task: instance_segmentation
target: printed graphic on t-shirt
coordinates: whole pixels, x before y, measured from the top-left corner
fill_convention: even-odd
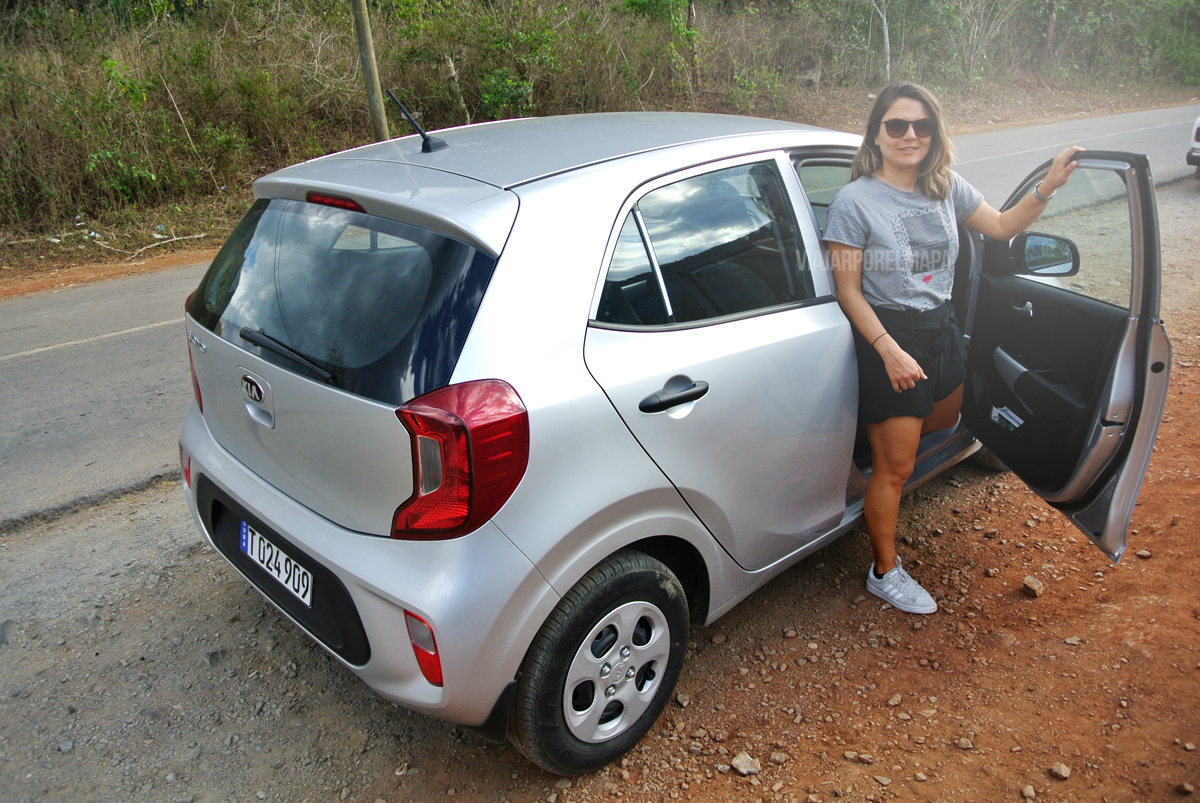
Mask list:
[[[932,279],[932,274],[949,269],[950,244],[942,217],[937,209],[930,209],[912,216],[903,217],[900,221],[906,235],[912,260],[910,268],[911,273],[927,283]]]

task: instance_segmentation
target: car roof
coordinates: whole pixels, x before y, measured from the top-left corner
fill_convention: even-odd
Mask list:
[[[732,115],[663,112],[589,114],[507,120],[440,130],[433,133],[449,146],[426,154],[421,151],[421,137],[413,135],[351,149],[287,167],[254,181],[254,197],[304,201],[310,191],[353,199],[369,214],[400,220],[437,232],[498,257],[514,222],[519,204],[514,188],[625,157],[650,154],[676,147],[712,150],[708,158],[737,148],[707,148],[707,143],[744,139],[756,141],[753,147],[810,144],[856,145],[858,136],[795,123]]]
[[[770,132],[823,130],[796,123],[732,115],[674,112],[628,112],[513,119],[440,130],[433,135],[446,142],[449,147],[429,153],[421,153],[422,138],[414,134],[329,155],[286,170],[290,172],[342,160],[374,161],[425,167],[440,170],[506,189],[567,171],[621,157],[692,142]]]

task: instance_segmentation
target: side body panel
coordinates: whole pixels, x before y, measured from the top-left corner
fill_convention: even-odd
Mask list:
[[[633,433],[725,549],[744,569],[760,570],[838,524],[843,514],[855,432],[857,380],[849,326],[833,299],[821,303],[700,327],[654,332],[634,332],[590,328],[586,345],[587,364]],[[639,411],[640,400],[664,386],[676,373],[710,384],[707,395],[659,414]]]
[[[780,152],[732,159],[672,174],[638,187],[619,214],[664,191],[744,170],[777,170],[786,192],[757,202],[789,206],[795,222],[800,265],[811,267],[811,277],[801,276],[797,286],[811,284],[811,296],[804,302],[778,305],[780,296],[762,298],[745,312],[661,327],[591,325],[585,342],[585,361],[628,428],[718,541],[742,568],[754,571],[775,563],[836,526],[843,516],[855,434],[856,377],[850,327],[832,295],[832,285],[805,199],[790,163]],[[709,226],[727,225],[736,233],[747,196],[728,213],[729,195],[708,191],[669,207],[668,217],[676,221],[695,214]],[[709,244],[721,257],[699,254],[691,259],[733,269],[729,293],[754,278],[755,250]],[[699,399],[653,413],[640,404],[652,394],[692,382],[704,384],[707,390]],[[606,265],[617,244],[614,239],[606,250]],[[785,214],[780,225],[790,231],[792,224]],[[725,241],[736,244],[732,232]]]
[[[589,172],[590,182],[574,174],[520,188],[522,210],[479,311],[456,368],[453,382],[496,377],[511,384],[528,410],[530,431],[529,466],[521,483],[493,521],[529,559],[559,593],[565,593],[580,577],[610,554],[640,539],[665,535],[679,538],[703,555],[710,572],[720,572],[725,558],[686,504],[629,433],[583,363],[583,344],[592,292],[614,216],[627,191],[613,185],[613,166]]]

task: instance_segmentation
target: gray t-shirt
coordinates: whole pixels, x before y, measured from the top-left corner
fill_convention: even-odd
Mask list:
[[[943,202],[931,200],[919,191],[907,192],[899,190],[874,177],[861,177],[842,188],[829,207],[824,239],[863,250],[862,288],[865,298],[873,306],[902,310],[928,311],[950,299],[958,250],[957,222],[970,216],[984,200],[982,194],[954,172],[950,192]]]

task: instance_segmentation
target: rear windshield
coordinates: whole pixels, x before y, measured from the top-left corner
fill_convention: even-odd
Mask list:
[[[276,199],[257,201],[214,260],[187,309],[196,321],[222,338],[279,365],[347,391],[396,406],[447,384],[496,263],[494,259],[464,244],[423,229],[353,211],[309,203]]]

